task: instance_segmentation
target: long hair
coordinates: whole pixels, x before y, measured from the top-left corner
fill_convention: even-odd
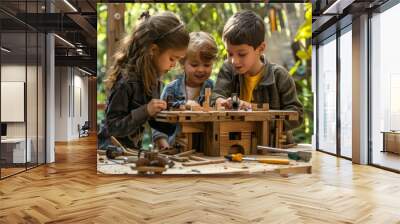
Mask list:
[[[159,53],[161,54],[168,49],[186,49],[189,42],[189,35],[183,24],[177,16],[170,12],[164,12],[162,13],[151,16],[147,13],[143,13],[138,24],[134,29],[132,33],[122,40],[118,49],[114,55],[112,64],[107,72],[107,78],[105,82],[107,89],[111,89],[119,78],[121,74],[125,79],[137,75],[142,76],[145,94],[150,95],[156,86],[159,75],[153,57],[150,53],[150,48],[152,44],[156,44],[159,49]]]

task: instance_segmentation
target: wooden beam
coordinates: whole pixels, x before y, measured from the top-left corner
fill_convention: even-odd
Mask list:
[[[124,34],[124,20],[125,4],[115,3],[113,4],[108,4],[107,11],[108,15],[107,20],[107,67],[109,67],[112,61],[112,57],[115,52],[117,48],[118,43],[122,38]]]

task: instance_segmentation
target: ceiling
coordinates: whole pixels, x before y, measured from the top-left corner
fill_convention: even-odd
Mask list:
[[[24,60],[26,55],[30,58],[35,56],[37,51],[44,47],[44,44],[37,44],[36,35],[46,32],[58,34],[55,38],[55,44],[56,66],[76,66],[88,71],[93,74],[96,74],[96,59],[97,37],[96,27],[97,23],[96,4],[96,0],[0,0],[0,25],[2,32],[2,45],[12,51],[7,54],[8,60]],[[43,40],[43,36],[39,36],[39,42]]]
[[[334,33],[338,28],[340,29],[347,25],[351,23],[353,17],[356,17],[360,15],[369,11],[372,11],[379,7],[389,0],[316,0],[312,2],[313,6],[312,29],[313,41],[314,43],[318,42],[318,39],[324,38]]]

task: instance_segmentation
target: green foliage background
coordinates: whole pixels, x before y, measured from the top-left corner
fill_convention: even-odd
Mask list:
[[[284,65],[295,79],[299,98],[304,105],[305,113],[305,120],[302,126],[295,130],[294,134],[297,142],[311,143],[311,138],[313,130],[313,101],[311,89],[311,23],[312,11],[310,3],[300,4],[287,3],[287,5],[283,4],[243,3],[221,3],[215,4],[203,3],[125,3],[125,31],[128,35],[132,30],[139,16],[143,11],[148,10],[151,15],[158,11],[171,11],[178,15],[183,21],[190,32],[195,31],[205,31],[210,33],[216,41],[219,49],[218,60],[214,63],[213,72],[210,79],[215,80],[219,69],[227,55],[221,38],[223,27],[228,18],[235,13],[241,10],[248,9],[254,11],[264,18],[267,25],[267,44],[269,44],[269,37],[272,37],[271,32],[285,32],[289,37],[283,45],[285,49],[288,53],[284,55],[285,59]],[[107,56],[106,52],[107,24],[107,8],[109,4],[97,4],[98,22],[97,26],[98,44],[98,54],[97,67],[98,71],[97,96],[97,104],[103,104],[107,101],[103,81],[105,77]],[[279,12],[276,22],[278,27],[276,31],[271,30],[269,13],[271,9],[277,9]],[[267,58],[275,56],[285,51],[277,46],[269,46],[266,53]],[[180,72],[180,67],[171,71],[163,77],[165,84],[174,79],[175,75]],[[104,119],[104,110],[98,110],[98,124]],[[145,144],[150,142],[149,136],[145,136]],[[296,51],[292,52],[291,45],[297,46]],[[295,30],[292,35],[290,30]],[[288,21],[289,15],[292,20]]]

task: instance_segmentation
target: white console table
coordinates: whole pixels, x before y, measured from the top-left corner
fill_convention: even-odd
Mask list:
[[[20,163],[31,162],[31,156],[32,156],[31,152],[31,148],[32,142],[30,138],[26,139],[27,144],[26,151],[26,155],[25,152],[25,138],[8,138],[4,139],[1,139],[1,157],[5,159],[6,154],[12,155],[12,161],[8,161],[8,162],[13,163]],[[27,159],[26,161],[24,160]]]

